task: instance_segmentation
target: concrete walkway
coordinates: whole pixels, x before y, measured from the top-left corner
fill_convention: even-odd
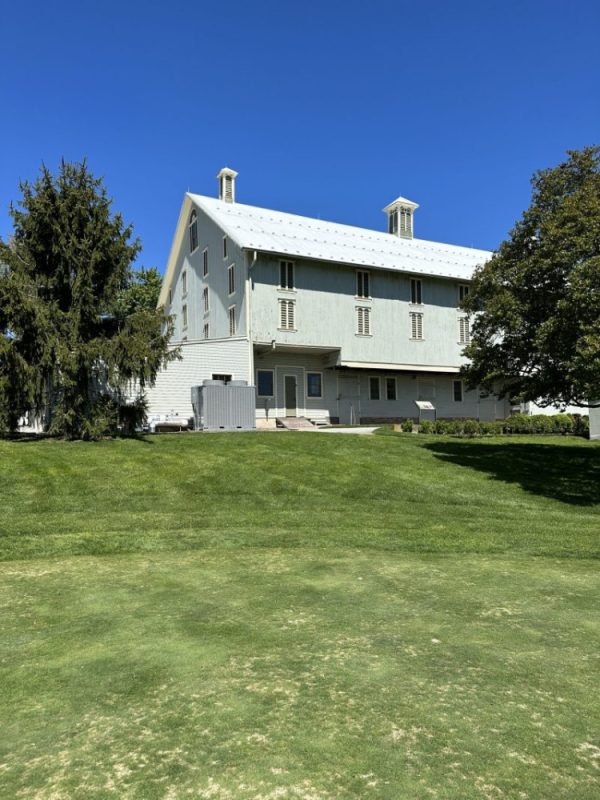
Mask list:
[[[318,432],[329,433],[351,434],[364,435],[371,435],[379,428],[375,427],[351,427],[349,428],[320,428]]]

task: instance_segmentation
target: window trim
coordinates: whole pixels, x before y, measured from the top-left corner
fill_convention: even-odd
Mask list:
[[[371,274],[369,270],[361,269],[355,269],[356,279],[356,292],[355,299],[360,300],[372,300],[371,289]],[[361,294],[359,290],[359,283],[362,283],[363,293],[364,291],[364,282],[365,280],[364,275],[366,278],[368,293],[366,294]]]
[[[283,331],[293,332],[297,331],[296,322],[296,301],[293,299],[278,299],[278,306],[279,317],[278,322],[278,330]],[[283,322],[282,311],[283,304],[291,304],[293,308],[293,326],[289,326],[283,327],[282,322]],[[289,313],[286,309],[286,321],[289,321]]]
[[[222,238],[222,242],[223,242],[222,246],[223,260],[226,260],[228,257],[228,246],[227,239],[229,238],[225,234]]]
[[[315,370],[305,371],[305,381],[306,399],[314,400],[315,399],[323,399],[323,372]],[[320,395],[313,395],[309,394],[309,375],[319,375],[319,381]]]
[[[234,295],[236,290],[235,285],[235,263],[232,263],[228,268],[228,296]]]
[[[397,380],[396,376],[385,376],[385,383],[386,395],[385,397],[386,401],[390,401],[394,402],[397,401]],[[389,382],[393,380],[393,397],[389,397]]]
[[[469,295],[471,286],[468,284],[463,283],[459,283],[457,288],[458,298],[458,307],[460,308],[464,299]],[[463,291],[466,290],[466,293]],[[463,297],[460,295],[463,294]]]
[[[183,304],[182,307],[182,330],[187,330],[188,326],[188,309],[187,304]]]
[[[187,295],[187,269],[184,269],[181,274],[182,296],[182,297],[186,297]]]
[[[295,262],[288,259],[279,259],[279,274],[278,289],[279,291],[294,292],[296,291],[295,284]],[[283,265],[287,265],[286,274],[287,272],[286,278],[289,278],[289,272],[291,267],[292,282],[291,280],[292,285],[283,285],[281,281]]]
[[[190,215],[188,226],[190,254],[194,253],[199,249],[198,230],[197,222],[198,216],[196,211],[194,208]]]
[[[356,314],[356,325],[355,336],[372,337],[371,326],[371,306],[355,306]],[[360,321],[361,313],[362,311],[362,325],[363,331],[360,333]]]
[[[409,311],[409,318],[410,324],[409,337],[410,341],[419,342],[425,340],[423,329],[424,327],[423,323],[423,319],[424,315],[422,311]],[[420,330],[421,336],[413,337],[413,317],[420,317]]]
[[[209,322],[205,322],[203,326],[203,339],[207,340],[208,339],[210,338],[209,327]]]
[[[470,320],[468,316],[463,315],[459,317],[459,331],[458,344],[463,346],[467,346],[471,343],[471,339]]]
[[[209,273],[208,264],[208,247],[203,249],[203,277],[207,277]]]
[[[207,285],[203,290],[203,306],[204,310],[203,313],[205,314],[209,313],[210,309],[209,296],[209,289]]]
[[[410,305],[420,307],[424,305],[423,298],[423,283],[422,279],[414,278],[410,278]],[[413,301],[413,297],[419,298]],[[414,287],[415,291],[412,291]]]
[[[264,398],[274,399],[275,395],[275,369],[261,369],[257,368],[256,373],[256,385],[257,397]],[[271,382],[272,394],[261,394],[259,387],[260,382],[259,379],[259,373],[263,372],[271,374]]]
[[[237,324],[238,322],[236,312],[236,306],[235,304],[228,307],[229,332],[230,337],[237,335]],[[232,318],[233,320],[233,333],[232,330]],[[233,311],[233,316],[231,315]]]
[[[381,380],[380,376],[369,376],[369,400],[376,401],[381,400]],[[377,397],[374,397],[372,393],[372,381],[377,381]]]
[[[452,394],[453,402],[460,402],[460,403],[464,402],[464,381],[461,379],[453,379],[452,384]],[[457,399],[456,394],[456,387],[458,384],[460,387],[460,397],[461,398]]]

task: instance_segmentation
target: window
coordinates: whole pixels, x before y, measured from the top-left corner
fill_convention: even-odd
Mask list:
[[[235,291],[235,268],[232,264],[228,269],[228,291],[231,296]]]
[[[463,384],[462,380],[454,380],[453,383],[453,398],[455,402],[463,402]]]
[[[182,277],[182,293],[184,296],[187,292],[187,272],[183,270]]]
[[[370,325],[370,313],[371,309],[367,307],[357,307],[357,335],[363,335],[367,336],[371,334]]]
[[[172,290],[170,287],[168,295],[168,299],[169,307],[172,303]]]
[[[470,323],[468,317],[461,317],[459,320],[459,343],[467,345],[470,343]]]
[[[460,284],[458,287],[458,295],[459,305],[462,305],[463,302],[469,294],[470,289],[469,285]]]
[[[290,261],[282,261],[280,263],[280,288],[290,290],[294,290],[294,263]]]
[[[184,329],[186,328],[188,324],[188,320],[187,305],[183,305],[182,310],[182,324]]]
[[[234,336],[236,332],[236,309],[234,305],[228,309],[229,323],[229,335]]]
[[[204,339],[208,339],[209,337],[209,323],[205,323],[203,327],[203,337]]]
[[[369,284],[370,274],[368,271],[358,270],[356,272],[356,297],[366,298],[370,297],[370,286]]]
[[[422,281],[419,279],[411,279],[411,304],[422,304]]]
[[[209,291],[208,287],[205,287],[203,291],[203,305],[204,313],[208,313],[209,311]]]
[[[322,398],[322,374],[315,372],[309,372],[306,377],[307,383],[307,397],[312,398]]]
[[[261,397],[274,397],[274,374],[272,370],[257,370],[257,394]]]
[[[396,400],[396,379],[393,377],[387,377],[386,380],[386,396],[387,400]]]
[[[369,384],[370,400],[380,400],[380,381],[379,377],[374,377],[369,378]]]
[[[280,329],[287,330],[295,330],[295,301],[291,300],[279,300],[280,324]]]
[[[400,210],[400,236],[408,238],[412,238],[412,214],[411,209],[402,207]]]
[[[223,259],[226,259],[227,257],[228,248],[227,243],[227,236],[223,236]]]
[[[220,380],[227,384],[232,380],[232,375],[230,374],[212,374],[212,380]]]
[[[412,312],[409,314],[410,318],[410,323],[411,327],[410,338],[414,340],[423,340],[423,314],[421,313]]]
[[[389,215],[388,222],[388,232],[392,234],[398,234],[398,210],[394,209]]]
[[[206,248],[203,252],[203,275],[205,278],[208,274],[208,249]]]
[[[197,249],[198,245],[197,215],[195,210],[190,214],[189,227],[189,234],[190,252],[193,253]]]

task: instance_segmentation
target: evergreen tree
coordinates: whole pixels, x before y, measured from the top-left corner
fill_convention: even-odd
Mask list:
[[[49,432],[73,438],[92,438],[114,430],[130,413],[125,399],[132,384],[140,392],[153,383],[160,368],[179,355],[167,347],[173,327],[162,311],[142,303],[122,302],[136,277],[131,265],[141,246],[118,213],[114,213],[102,182],[90,173],[85,162],[77,164],[63,162],[56,177],[44,165],[35,183],[22,182],[20,207],[11,207],[14,233],[9,243],[0,241],[0,394],[0,427],[14,431],[21,416],[28,413],[44,419]]]
[[[537,401],[542,405],[588,405],[600,400],[600,147],[589,147],[579,151],[569,151],[568,160],[556,167],[537,172],[532,179],[533,193],[531,205],[489,262],[476,271],[471,291],[464,304],[465,309],[473,314],[472,339],[465,352],[471,364],[464,370],[471,386],[482,386],[490,390],[501,385],[502,392],[524,401]]]

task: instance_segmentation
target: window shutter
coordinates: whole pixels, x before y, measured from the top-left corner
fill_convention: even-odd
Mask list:
[[[469,319],[466,317],[461,317],[460,320],[459,334],[460,338],[459,340],[461,344],[470,344],[470,328]]]

